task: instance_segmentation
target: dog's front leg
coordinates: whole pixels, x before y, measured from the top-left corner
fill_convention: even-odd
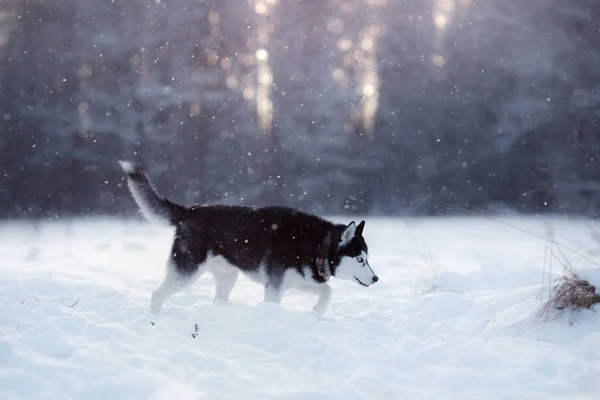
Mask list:
[[[321,315],[326,312],[329,306],[331,300],[332,294],[332,290],[330,286],[326,283],[318,285],[317,292],[319,296],[316,304],[313,309],[313,311]]]
[[[272,302],[277,304],[281,304],[282,293],[280,289],[270,284],[265,285],[264,300],[266,302]]]

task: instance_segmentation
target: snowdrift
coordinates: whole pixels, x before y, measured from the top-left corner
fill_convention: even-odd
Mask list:
[[[380,283],[367,289],[348,282],[333,282],[333,299],[329,311],[320,318],[309,311],[316,299],[301,292],[289,292],[281,306],[262,303],[262,288],[241,277],[228,303],[212,304],[213,288],[211,276],[203,276],[192,287],[171,299],[158,316],[149,312],[149,292],[161,281],[172,230],[135,220],[91,220],[55,221],[36,224],[4,223],[0,227],[0,399],[281,399],[542,399],[559,398],[596,399],[600,393],[600,321],[594,309],[579,311],[577,321],[562,317],[541,320],[538,314],[549,297],[552,283],[564,273],[560,262],[548,263],[548,242],[492,221],[460,218],[422,220],[384,219],[367,219],[365,233],[371,253],[370,262],[380,275]],[[598,242],[589,229],[578,220],[514,218],[507,221],[536,234],[552,238],[585,256],[562,250],[577,271],[600,287],[595,250]]]

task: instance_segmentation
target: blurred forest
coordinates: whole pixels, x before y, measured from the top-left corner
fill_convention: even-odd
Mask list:
[[[577,212],[596,216],[600,211],[600,170],[596,161],[600,146],[600,2],[594,0],[122,0],[2,0],[0,10],[0,218],[36,218],[88,214],[129,215],[136,211],[116,160],[131,159],[144,165],[160,192],[180,203],[283,204],[324,214],[432,215],[458,212],[444,203],[480,212],[514,211],[523,212]]]

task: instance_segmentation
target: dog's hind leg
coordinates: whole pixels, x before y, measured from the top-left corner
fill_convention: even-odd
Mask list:
[[[183,271],[176,266],[172,259],[167,262],[166,275],[162,283],[152,292],[151,301],[151,311],[154,313],[158,313],[167,299],[179,292],[192,285],[205,270],[205,265],[196,265],[195,267],[187,268]]]
[[[264,301],[267,302],[272,302],[280,305],[282,297],[282,293],[281,289],[271,284],[267,284],[265,287],[264,297]]]
[[[227,269],[213,269],[212,273],[213,275],[216,286],[215,296],[213,301],[221,300],[224,301],[229,301],[229,297],[234,286],[237,280],[239,273],[238,269],[232,268]]]
[[[207,271],[207,263],[209,256],[207,249],[202,244],[194,235],[187,230],[185,225],[180,225],[177,230],[172,246],[170,258],[167,263],[166,271],[166,275],[162,283],[153,291],[151,299],[151,311],[155,313],[160,311],[165,301],[170,297],[193,284],[203,272]]]

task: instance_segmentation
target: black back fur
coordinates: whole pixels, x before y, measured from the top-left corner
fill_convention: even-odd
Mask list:
[[[302,266],[312,266],[314,280],[324,282],[324,278],[318,275],[316,267],[316,257],[328,258],[333,276],[342,255],[356,256],[362,251],[367,251],[367,247],[362,235],[363,221],[357,228],[357,235],[345,246],[339,249],[337,245],[346,226],[342,224],[335,224],[324,219],[292,208],[277,206],[257,208],[241,206],[219,205],[204,205],[192,207],[180,217],[173,246],[172,257],[182,273],[193,273],[199,264],[205,260],[209,252],[215,256],[220,255],[230,263],[247,272],[255,272],[263,262],[270,277],[282,277],[286,268],[294,267],[302,274]]]
[[[171,257],[178,272],[183,276],[193,274],[209,255],[222,257],[246,273],[257,272],[262,264],[271,284],[278,285],[287,269],[294,268],[303,275],[303,267],[311,266],[313,278],[318,283],[326,280],[318,274],[316,263],[317,257],[327,258],[333,276],[342,256],[357,256],[363,251],[368,252],[367,246],[363,238],[364,220],[357,226],[355,236],[344,246],[338,246],[346,225],[335,224],[320,217],[291,208],[279,206],[256,207],[224,205],[198,205],[188,208],[174,203],[157,193],[143,168],[124,161],[121,165],[127,175],[129,186],[134,198],[147,218],[159,219],[177,227],[172,247]]]

